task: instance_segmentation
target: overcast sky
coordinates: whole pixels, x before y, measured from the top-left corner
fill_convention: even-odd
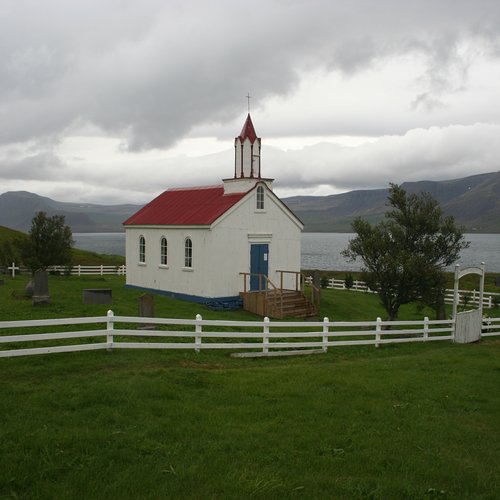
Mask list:
[[[275,189],[279,196],[337,193],[354,189],[386,187],[389,182],[449,179],[500,170],[500,2],[496,0],[441,0],[405,2],[398,0],[268,0],[264,1],[118,0],[3,0],[0,10],[0,192],[26,190],[61,200],[103,203],[143,203],[169,187],[214,184],[234,173],[233,138],[239,134],[247,113],[246,93],[250,92],[251,115],[258,135],[262,138],[262,175],[276,178]]]

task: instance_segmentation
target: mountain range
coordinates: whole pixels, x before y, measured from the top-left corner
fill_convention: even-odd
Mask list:
[[[467,232],[500,233],[500,172],[480,174],[454,180],[409,182],[401,184],[408,193],[428,192],[439,202],[445,214],[454,216],[458,224],[462,225]],[[23,231],[29,230],[33,216],[39,211],[43,211],[50,215],[58,214],[65,216],[66,223],[71,227],[73,232],[123,232],[122,222],[139,209],[140,205],[127,204],[119,205],[106,205],[60,202],[36,194],[23,191],[4,192],[0,197],[0,225]],[[286,204],[304,223],[306,232],[349,232],[354,218],[361,217],[373,223],[382,219],[387,208],[388,187],[383,189],[359,190],[326,196],[298,196],[282,199]]]

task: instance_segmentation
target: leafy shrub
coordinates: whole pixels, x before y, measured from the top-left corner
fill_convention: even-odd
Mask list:
[[[351,273],[348,273],[345,277],[344,281],[346,290],[350,290],[353,287],[354,283],[353,277]]]

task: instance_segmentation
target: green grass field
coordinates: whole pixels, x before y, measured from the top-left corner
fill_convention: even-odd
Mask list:
[[[370,498],[374,499],[429,498],[499,499],[500,491],[500,339],[495,338],[472,345],[455,345],[447,342],[369,347],[331,348],[327,354],[301,358],[231,359],[227,352],[203,351],[98,351],[0,359],[0,498],[47,499],[86,498],[126,499],[153,498]],[[51,306],[36,308],[20,296],[26,279],[21,275],[0,286],[0,320],[104,315],[109,306],[82,306],[82,288],[113,287],[114,313],[136,315],[140,291],[123,289],[123,277],[50,277]],[[324,293],[321,315],[340,320],[372,320],[383,314],[375,295],[329,290]],[[192,317],[199,312],[206,318],[237,319],[258,319],[244,311],[216,313],[198,305],[155,297],[156,316]],[[410,305],[401,311],[401,319],[420,318],[429,313]]]

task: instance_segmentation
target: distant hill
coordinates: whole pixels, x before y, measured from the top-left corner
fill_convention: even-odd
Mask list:
[[[16,191],[14,192],[7,192],[0,195],[0,225],[27,232],[31,226],[31,220],[38,211],[45,211],[49,216],[57,214],[65,216],[65,220],[75,233],[84,232],[123,232],[122,222],[139,209],[139,205],[128,204],[124,205],[105,205],[78,203],[59,202],[46,197],[24,191]]]
[[[464,226],[467,232],[500,233],[500,172],[481,174],[455,180],[408,182],[401,185],[410,193],[428,192],[438,200],[445,214],[453,215],[458,223]],[[361,217],[371,222],[376,222],[382,219],[387,208],[388,187],[384,189],[359,190],[328,196],[300,196],[287,198],[283,200],[292,211],[303,221],[308,232],[351,232],[351,224],[356,217]]]
[[[428,192],[439,201],[445,214],[453,215],[458,223],[464,226],[467,232],[500,233],[500,171],[451,180],[410,182],[401,185],[410,193]],[[139,209],[141,205],[104,205],[60,202],[28,192],[19,192],[6,192],[0,196],[0,225],[27,232],[30,228],[33,216],[39,211],[44,211],[51,215],[57,214],[64,215],[73,232],[123,232],[122,222]],[[373,223],[382,219],[386,210],[388,188],[383,189],[359,190],[327,196],[299,196],[287,198],[283,200],[287,205],[304,223],[306,232],[351,232],[351,224],[356,217],[361,217]]]
[[[0,225],[0,243],[4,240],[13,240],[13,239],[21,237],[25,235],[25,233],[6,227]]]

